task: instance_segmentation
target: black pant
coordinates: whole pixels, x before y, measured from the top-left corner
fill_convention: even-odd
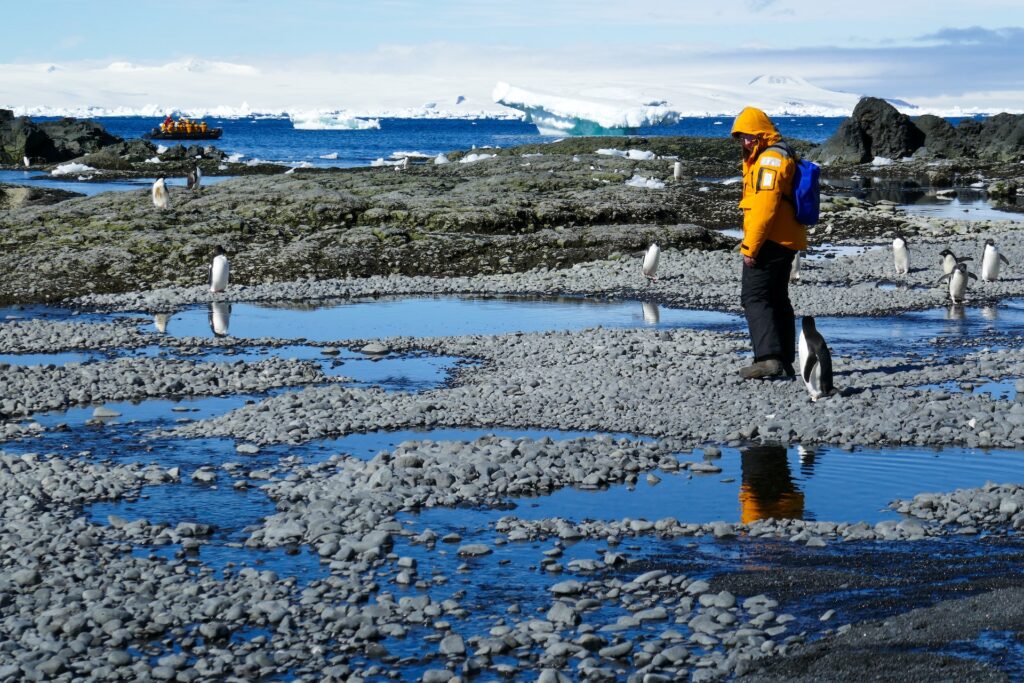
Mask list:
[[[788,293],[790,271],[796,252],[772,241],[766,241],[759,250],[754,267],[743,266],[742,271],[741,301],[747,320],[756,361],[775,359],[791,366],[795,357],[795,315]]]

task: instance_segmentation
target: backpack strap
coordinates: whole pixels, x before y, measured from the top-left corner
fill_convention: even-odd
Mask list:
[[[769,150],[778,150],[784,157],[792,159],[796,162],[799,160],[795,152],[789,144],[783,140],[780,141],[766,148],[761,152],[763,153]],[[782,198],[795,206],[795,201],[794,197],[786,194],[781,194]]]

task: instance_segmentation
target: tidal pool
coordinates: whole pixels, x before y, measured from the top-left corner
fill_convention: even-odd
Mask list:
[[[0,183],[4,183],[70,191],[90,196],[109,191],[126,191],[144,189],[150,189],[158,176],[150,178],[137,178],[109,180],[89,180],[90,172],[79,173],[57,176],[44,172],[32,170],[0,170]],[[235,176],[204,176],[201,183],[205,186],[214,185],[230,179]],[[168,186],[185,189],[186,181],[184,177],[168,177],[164,180]],[[159,165],[154,164],[154,171],[159,171]]]

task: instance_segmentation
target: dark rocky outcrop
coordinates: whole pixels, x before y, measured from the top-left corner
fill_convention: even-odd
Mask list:
[[[1002,113],[983,120],[968,119],[955,126],[945,119],[931,115],[924,115],[913,119],[899,112],[889,102],[876,98],[863,98],[831,138],[809,155],[815,160],[827,164],[857,164],[870,162],[875,156],[898,159],[910,156],[946,158],[971,158],[990,161],[1010,162],[1024,159],[1024,115]]]
[[[32,187],[16,185],[6,185],[0,184],[0,209],[8,210],[23,207],[50,205],[72,198],[85,196],[79,193],[59,189],[40,187]]]
[[[33,122],[27,117],[15,117],[11,110],[0,109],[0,164],[12,164],[21,165],[24,157],[28,157],[33,164],[60,162],[98,151],[107,146],[122,142],[121,138],[109,134],[101,125],[91,121],[83,121],[71,118],[39,123]]]
[[[867,97],[860,100],[854,110],[851,117],[842,123],[836,133],[814,154],[815,158],[826,163],[866,163],[877,157],[897,159],[912,155],[924,142],[924,134],[911,120],[909,116],[900,113],[890,104],[883,99]]]

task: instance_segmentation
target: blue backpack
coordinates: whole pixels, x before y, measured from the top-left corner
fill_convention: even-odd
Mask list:
[[[797,222],[805,226],[815,225],[819,219],[820,190],[819,185],[820,167],[812,162],[799,159],[787,143],[782,143],[768,147],[765,151],[769,149],[776,149],[780,151],[786,156],[794,159],[796,163],[796,169],[793,181],[793,197],[783,195],[786,200],[791,202],[795,208],[795,217]]]

